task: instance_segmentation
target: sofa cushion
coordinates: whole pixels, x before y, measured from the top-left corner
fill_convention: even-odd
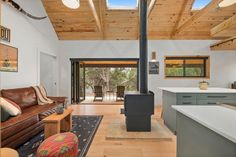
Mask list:
[[[39,118],[34,118],[37,116],[35,116],[21,123],[22,124],[17,124],[16,126],[7,128],[2,130],[2,137],[1,146],[4,147],[17,148],[18,146],[23,144],[35,135],[42,131],[43,131],[43,124],[44,123],[40,122],[35,121]]]
[[[28,87],[28,88],[9,89],[5,90],[1,90],[1,93],[2,97],[6,98],[14,102],[19,105],[22,110],[31,106],[37,105],[38,104],[37,101],[37,97],[35,91],[32,87]]]
[[[10,127],[5,128],[1,129],[1,136],[2,140],[4,140],[16,134],[21,131],[23,131],[27,128],[39,122],[39,119],[37,115],[36,115],[34,116],[33,116],[27,119],[20,121],[19,122],[14,124]]]
[[[0,106],[1,114],[1,122],[3,122],[9,119],[10,115],[5,109]]]
[[[12,101],[7,99],[7,98],[0,97],[0,106],[12,116],[16,116],[22,113],[21,109],[17,104]]]

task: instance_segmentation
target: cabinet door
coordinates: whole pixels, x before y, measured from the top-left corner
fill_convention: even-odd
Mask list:
[[[176,112],[172,107],[173,103],[174,105],[178,102],[176,102],[177,98],[175,97],[177,97],[175,93],[167,92],[168,91],[163,91],[163,117],[165,125],[174,133],[176,132]]]

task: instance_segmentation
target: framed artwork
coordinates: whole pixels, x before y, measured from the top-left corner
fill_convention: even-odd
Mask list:
[[[159,62],[149,62],[149,74],[159,74]]]
[[[0,39],[5,41],[10,42],[10,38],[11,32],[10,34],[10,29],[7,28],[0,25]]]
[[[14,47],[13,47],[3,44],[0,43],[0,71],[7,72],[18,72],[18,49]]]

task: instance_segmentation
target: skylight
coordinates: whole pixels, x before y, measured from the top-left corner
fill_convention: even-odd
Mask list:
[[[137,9],[138,5],[138,0],[107,0],[107,3],[108,9]]]
[[[210,3],[212,1],[210,0],[195,0],[193,6],[192,5],[192,10],[200,10]]]

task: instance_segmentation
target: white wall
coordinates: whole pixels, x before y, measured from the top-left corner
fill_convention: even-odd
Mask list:
[[[18,48],[18,72],[0,72],[0,88],[10,88],[23,87],[35,85],[39,83],[39,69],[38,65],[39,57],[38,53],[41,52],[57,55],[58,49],[58,40],[53,28],[48,18],[40,21],[34,20],[27,17],[23,15],[11,7],[5,4],[2,5],[1,16],[2,16],[1,23],[4,26],[11,29],[11,43],[3,42],[4,43]],[[47,15],[40,0],[14,0],[19,4],[27,11],[32,14],[38,16],[42,16]]]
[[[156,104],[161,104],[161,92],[156,88],[160,87],[177,86],[183,87],[182,86],[188,87],[189,86],[197,86],[199,81],[203,79],[164,79],[164,56],[173,55],[209,55],[211,60],[211,74],[209,82],[210,82],[211,86],[224,87],[229,87],[230,83],[236,80],[236,75],[235,71],[236,67],[236,52],[211,52],[208,46],[216,41],[202,40],[178,40],[173,41],[169,40],[160,40],[158,41],[149,41],[149,60],[152,51],[157,51],[157,59],[160,63],[160,75],[149,75],[149,89],[155,92],[155,98]],[[59,54],[60,62],[60,95],[65,95],[70,97],[70,58],[127,58],[138,57],[139,53],[139,46],[138,41],[60,41],[60,56]]]

